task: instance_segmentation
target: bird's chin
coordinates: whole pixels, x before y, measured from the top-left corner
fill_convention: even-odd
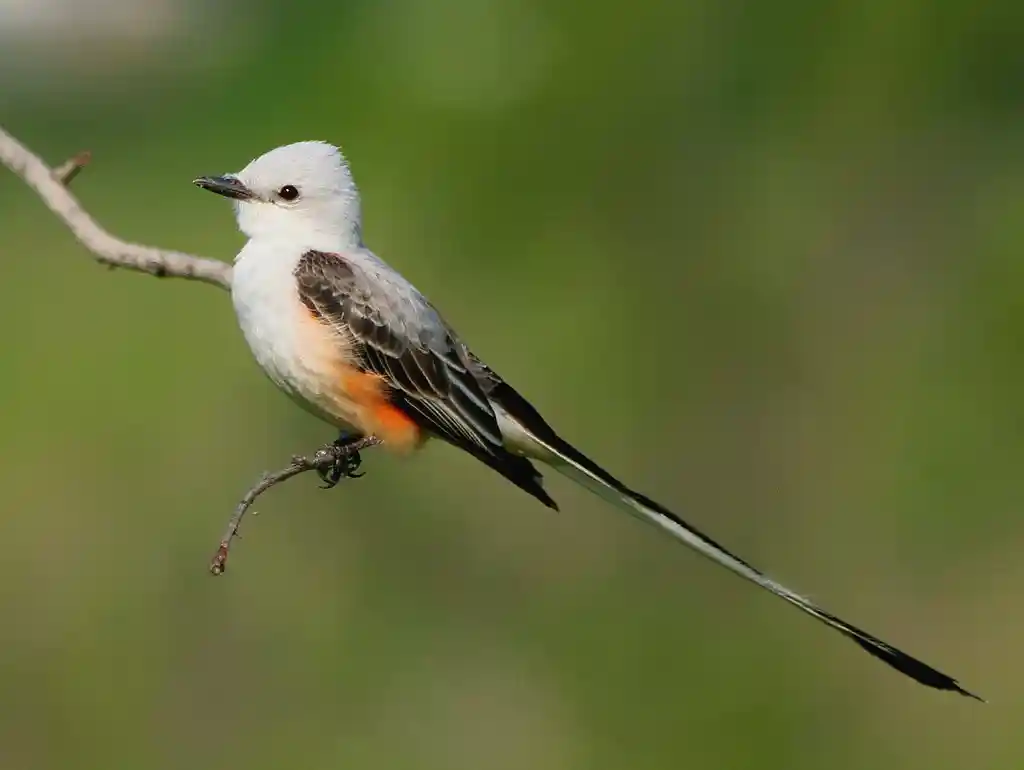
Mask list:
[[[232,204],[239,229],[249,238],[278,238],[293,231],[295,223],[289,215],[295,215],[294,211],[286,211],[276,206],[256,200],[233,200]]]

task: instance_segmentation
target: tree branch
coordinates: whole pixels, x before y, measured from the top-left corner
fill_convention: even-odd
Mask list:
[[[175,277],[198,281],[230,289],[232,266],[216,260],[124,241],[115,237],[98,225],[66,187],[91,160],[89,151],[79,153],[56,168],[51,168],[40,158],[0,127],[0,162],[27,183],[59,219],[64,222],[76,238],[102,264],[146,273],[159,277]],[[353,442],[328,444],[309,457],[295,456],[289,465],[279,471],[266,473],[238,504],[210,566],[210,571],[216,575],[224,573],[231,542],[238,534],[242,519],[258,497],[274,486],[302,473],[316,469],[331,487],[342,477],[354,475],[359,450],[381,443],[377,437],[369,436]]]
[[[333,474],[333,478],[327,479],[328,486],[334,486],[341,477],[354,475],[358,462],[349,465],[347,461],[357,458],[360,450],[382,443],[376,436],[370,436],[345,443],[335,442],[324,446],[310,457],[295,456],[289,465],[277,471],[265,473],[255,485],[243,496],[228,524],[226,531],[210,564],[210,570],[213,575],[220,575],[226,570],[229,551],[233,539],[238,535],[242,519],[258,497],[275,485],[302,473],[315,470],[323,474]]]
[[[67,225],[77,239],[103,264],[147,273],[159,277],[176,277],[199,281],[230,289],[232,267],[220,261],[124,241],[113,236],[98,225],[65,186],[89,161],[89,153],[81,153],[56,169],[49,168],[41,159],[0,127],[0,162],[25,181],[40,197],[53,213]]]

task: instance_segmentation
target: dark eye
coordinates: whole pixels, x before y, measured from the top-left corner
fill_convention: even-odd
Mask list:
[[[299,192],[295,186],[287,185],[279,189],[278,196],[282,199],[288,201],[293,201],[299,196]]]

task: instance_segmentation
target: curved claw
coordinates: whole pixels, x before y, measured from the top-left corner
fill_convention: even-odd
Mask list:
[[[358,452],[342,454],[334,453],[333,461],[329,466],[317,469],[318,475],[323,483],[319,488],[330,489],[337,485],[344,478],[359,478],[365,474],[356,472],[361,464],[361,458]],[[343,449],[344,445],[335,444],[339,449]]]

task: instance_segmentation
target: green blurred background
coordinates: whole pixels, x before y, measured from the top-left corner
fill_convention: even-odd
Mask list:
[[[230,259],[241,245],[227,204],[190,186],[194,175],[236,170],[271,146],[316,137],[343,145],[363,191],[367,243],[431,296],[470,344],[585,450],[773,575],[954,676],[992,701],[988,707],[914,685],[827,630],[550,474],[558,515],[453,450],[434,445],[414,462],[369,451],[365,478],[325,493],[306,475],[263,497],[221,580],[205,568],[235,501],[260,473],[334,436],[265,381],[245,348],[226,295],[214,288],[101,269],[14,175],[0,172],[0,322],[4,328],[0,447],[0,767],[7,768],[736,768],[1022,768],[1024,473],[1024,18],[1019,1],[844,0],[833,2],[426,0],[213,3],[160,0],[0,2],[0,112],[4,126],[53,163],[87,147],[95,157],[73,190],[104,225],[125,238]]]

